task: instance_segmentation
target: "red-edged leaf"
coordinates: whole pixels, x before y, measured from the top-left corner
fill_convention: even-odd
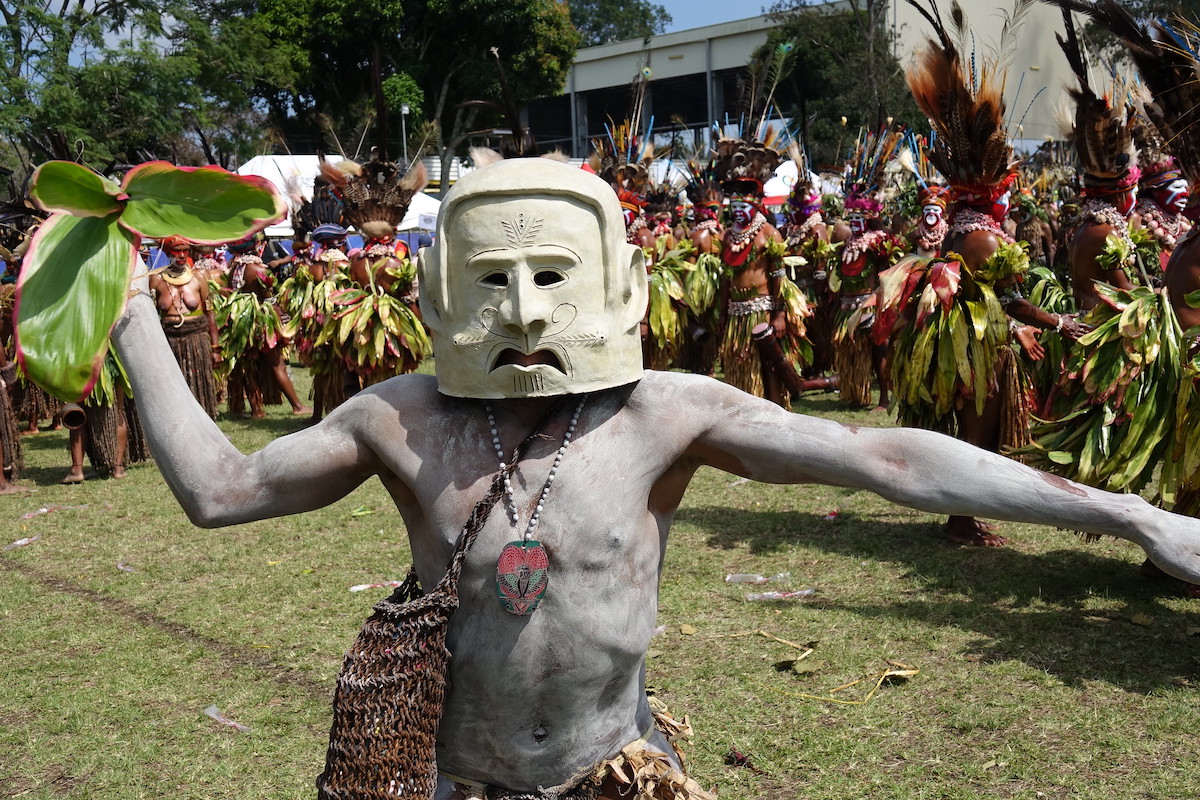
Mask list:
[[[15,315],[17,357],[30,379],[64,401],[77,401],[85,397],[93,385],[107,349],[109,333],[123,311],[137,258],[136,239],[116,224],[117,214],[103,218],[78,217],[62,213],[53,215],[39,227],[31,243],[18,283]]]
[[[286,204],[270,182],[260,176],[239,176],[217,167],[175,167],[165,161],[143,163],[127,173],[122,187],[129,199],[120,220],[121,225],[145,238],[159,239],[171,235],[180,235],[200,244],[215,244],[242,239],[286,217]]]
[[[76,163],[65,161],[50,161],[39,166],[32,176],[29,196],[40,209],[52,213],[65,213],[80,217],[104,217],[120,210],[123,198],[121,186]]]

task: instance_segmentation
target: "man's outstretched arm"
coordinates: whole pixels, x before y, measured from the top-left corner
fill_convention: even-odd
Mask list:
[[[752,479],[774,483],[819,483],[870,490],[896,503],[936,514],[973,516],[1054,526],[1089,533],[1112,535],[1138,543],[1155,563],[1171,575],[1192,582],[1200,582],[1200,521],[1157,509],[1136,495],[1110,493],[1048,474],[941,434],[910,428],[858,428],[826,420],[786,412],[773,404],[743,395],[735,397],[731,388],[718,385],[706,396],[714,402],[704,414],[709,424],[698,436],[691,451],[705,463]]]
[[[140,418],[159,469],[192,522],[203,527],[215,527],[316,509],[342,498],[378,470],[373,449],[361,446],[355,423],[357,415],[350,413],[334,414],[322,424],[276,440],[257,453],[245,455],[238,451],[195,401],[177,367],[148,294],[138,292],[112,333],[112,339],[132,382]]]

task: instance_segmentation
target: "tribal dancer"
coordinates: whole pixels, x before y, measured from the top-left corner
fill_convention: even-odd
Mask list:
[[[1080,87],[1071,92],[1076,104],[1073,137],[1083,174],[1083,220],[1070,245],[1069,260],[1075,296],[1081,308],[1090,310],[1083,320],[1097,330],[1070,350],[1047,419],[1035,425],[1028,460],[1065,476],[1114,491],[1138,491],[1148,485],[1167,447],[1181,376],[1180,329],[1169,294],[1152,289],[1149,270],[1158,273],[1158,256],[1146,230],[1130,231],[1125,218],[1134,205],[1138,177],[1137,154],[1130,127],[1131,109],[1121,102],[1110,103],[1093,92],[1070,14],[1064,10],[1065,37],[1059,39],[1075,72]],[[1124,95],[1119,86],[1110,96],[1118,99]]]
[[[229,252],[234,256],[230,263],[230,292],[216,308],[222,359],[228,379],[228,406],[231,414],[244,414],[245,402],[249,402],[251,419],[259,419],[265,416],[265,406],[279,404],[286,398],[295,415],[310,414],[312,410],[301,403],[290,378],[284,358],[287,341],[273,293],[274,277],[260,257],[254,253],[255,243],[252,237],[228,245]]]
[[[432,346],[419,315],[415,288],[416,268],[409,256],[407,245],[395,235],[415,195],[426,185],[426,170],[419,160],[405,172],[396,163],[372,160],[362,165],[343,160],[336,169],[324,163],[321,172],[344,204],[344,221],[358,230],[364,237],[364,247],[348,253],[351,286],[330,296],[337,310],[325,319],[325,329],[317,337],[332,342],[345,374],[344,394],[348,396],[388,378],[414,371],[432,352]],[[353,326],[348,328],[345,319],[353,319]]]
[[[836,260],[838,246],[831,242],[832,226],[827,224],[822,214],[821,197],[818,187],[814,184],[807,156],[796,142],[789,144],[788,153],[797,167],[797,179],[788,197],[785,212],[787,224],[783,232],[786,248],[785,264],[789,270],[789,276],[805,294],[813,313],[807,324],[807,334],[813,348],[812,362],[804,372],[812,382],[811,389],[837,389],[837,376],[823,377],[834,368],[832,339],[838,304],[837,298],[829,289],[829,265]],[[793,266],[789,262],[797,259],[801,262]]]
[[[22,446],[13,404],[13,391],[15,387],[17,366],[15,361],[10,361],[7,348],[12,339],[12,314],[15,291],[15,284],[2,284],[0,288],[0,495],[27,491],[16,483],[24,466]]]
[[[727,274],[722,288],[723,330],[720,358],[725,381],[749,393],[769,400],[790,409],[790,396],[785,387],[786,378],[777,374],[775,366],[763,362],[753,338],[756,329],[767,324],[784,357],[778,368],[798,372],[811,361],[811,347],[806,338],[806,318],[812,314],[804,294],[787,276],[783,263],[785,245],[779,232],[766,221],[763,205],[763,185],[773,174],[780,160],[779,152],[763,142],[727,139],[718,142],[716,171],[721,179],[722,189],[729,202],[731,226],[724,236],[721,258]]]
[[[903,253],[903,242],[881,224],[882,203],[878,195],[882,188],[883,170],[894,154],[902,135],[899,130],[864,134],[857,146],[846,176],[844,209],[850,236],[843,241],[840,257],[834,261],[829,286],[839,299],[833,338],[835,361],[840,399],[860,408],[871,407],[872,376],[879,388],[879,399],[873,408],[880,412],[888,408],[890,379],[887,370],[887,339],[874,340],[871,333],[875,320],[874,304],[879,273],[891,266]]]
[[[686,161],[688,180],[685,190],[693,217],[688,234],[692,247],[691,260],[694,266],[684,277],[684,289],[688,313],[679,361],[681,368],[696,374],[713,375],[720,347],[720,311],[718,303],[724,272],[721,255],[725,230],[721,223],[723,197],[716,171],[716,162],[710,151],[702,157],[698,154]]]
[[[999,56],[985,64],[974,80],[961,54],[962,42],[952,41],[935,2],[926,7],[912,3],[937,32],[938,41],[928,40],[906,78],[918,106],[927,114],[936,132],[927,157],[948,182],[954,202],[940,257],[909,257],[881,275],[877,342],[893,331],[892,367],[899,423],[951,433],[976,446],[996,453],[1026,443],[1029,415],[1027,381],[1009,338],[1012,329],[1037,358],[1039,352],[1031,331],[1018,320],[1061,330],[1070,321],[1035,308],[1018,290],[1030,263],[1024,247],[1004,231],[1010,187],[1016,177],[1016,164],[1004,129],[1003,72]],[[966,515],[951,515],[944,527],[950,541],[960,544],[1001,547],[1007,540],[994,532],[994,526]]]
[[[220,346],[214,313],[209,298],[207,275],[194,270],[190,258],[191,245],[181,237],[169,237],[161,242],[161,248],[171,260],[167,266],[151,275],[150,288],[156,299],[165,333],[179,367],[198,402],[215,420],[218,415],[218,398],[214,367],[220,360]]]
[[[1147,165],[1139,181],[1138,200],[1130,219],[1130,229],[1142,228],[1150,233],[1154,245],[1158,251],[1159,264],[1150,276],[1157,282],[1161,281],[1159,270],[1164,270],[1177,244],[1192,227],[1191,222],[1182,214],[1189,201],[1189,183],[1172,156],[1161,154]]]

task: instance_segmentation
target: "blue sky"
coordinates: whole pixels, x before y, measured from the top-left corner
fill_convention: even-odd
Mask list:
[[[761,0],[747,0],[743,2],[736,0],[652,0],[655,4],[662,5],[672,17],[672,23],[667,27],[666,32],[682,30],[757,16],[762,13],[764,5],[769,6],[774,3]]]

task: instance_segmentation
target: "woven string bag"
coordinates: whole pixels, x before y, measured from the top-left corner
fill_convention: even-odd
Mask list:
[[[377,604],[347,654],[337,680],[333,706],[333,717],[325,768],[316,781],[319,800],[432,800],[439,780],[434,745],[447,691],[450,653],[446,646],[447,623],[459,604],[457,586],[466,554],[504,491],[504,484],[532,441],[538,437],[562,404],[555,402],[532,434],[519,444],[505,466],[494,476],[488,494],[475,506],[457,541],[446,573],[430,593],[422,594],[414,570],[388,599]]]

